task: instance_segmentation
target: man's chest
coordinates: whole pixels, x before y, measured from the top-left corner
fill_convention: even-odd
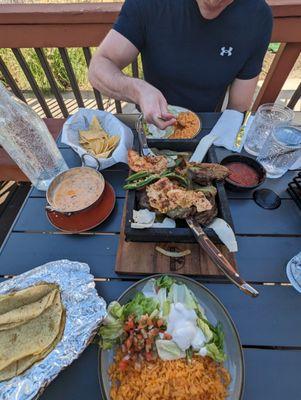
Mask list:
[[[202,77],[202,85],[213,87],[215,86],[226,85],[237,75],[244,65],[251,53],[252,41],[250,36],[243,34],[239,26],[209,25],[190,25],[187,23],[172,21],[168,26],[157,23],[148,31],[145,49],[143,56],[146,62],[150,64],[154,72],[159,77],[163,78],[176,79],[185,83]]]

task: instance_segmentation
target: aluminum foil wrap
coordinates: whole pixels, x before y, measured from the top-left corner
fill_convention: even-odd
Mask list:
[[[96,331],[100,323],[106,315],[106,304],[104,300],[98,296],[90,269],[88,265],[83,263],[66,260],[57,260],[59,261],[50,262],[0,284],[0,293],[4,294],[13,290],[20,290],[41,282],[57,283],[60,287],[62,301],[66,309],[66,323],[63,338],[51,353],[22,374],[7,381],[0,383],[0,400],[28,400],[33,398],[39,394],[59,373],[63,369],[72,363],[81,353],[89,343]]]

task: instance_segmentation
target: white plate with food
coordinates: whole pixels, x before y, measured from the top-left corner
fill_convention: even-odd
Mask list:
[[[173,126],[168,126],[165,130],[161,130],[154,125],[144,122],[143,126],[146,136],[151,139],[190,139],[196,136],[200,132],[201,128],[201,121],[199,117],[193,112],[185,108],[177,106],[173,106],[169,105],[167,110],[176,117],[177,123]]]
[[[137,282],[122,294],[119,299],[108,306],[108,314],[99,331],[101,350],[99,356],[99,377],[103,399],[111,400],[123,399],[132,400],[157,398],[161,400],[180,398],[184,400],[206,400],[210,399],[221,400],[242,400],[244,381],[244,364],[242,348],[236,328],[227,311],[219,300],[204,286],[192,279],[177,275],[156,275]]]

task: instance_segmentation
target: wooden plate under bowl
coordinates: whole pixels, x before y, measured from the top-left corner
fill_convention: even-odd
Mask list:
[[[105,182],[105,188],[102,197],[101,201],[94,206],[80,212],[67,214],[61,213],[55,211],[51,211],[46,209],[46,214],[50,223],[55,227],[60,230],[65,232],[74,233],[78,233],[90,230],[94,228],[99,225],[107,219],[113,210],[115,205],[115,194],[114,190],[111,185],[107,182]]]

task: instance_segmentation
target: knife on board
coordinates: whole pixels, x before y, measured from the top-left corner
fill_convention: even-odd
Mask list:
[[[205,233],[201,226],[195,221],[193,217],[187,217],[186,221],[189,227],[193,233],[197,241],[200,246],[206,253],[212,261],[233,283],[241,290],[245,293],[253,297],[257,297],[260,293],[241,278],[239,274],[221,252],[214,244]]]

